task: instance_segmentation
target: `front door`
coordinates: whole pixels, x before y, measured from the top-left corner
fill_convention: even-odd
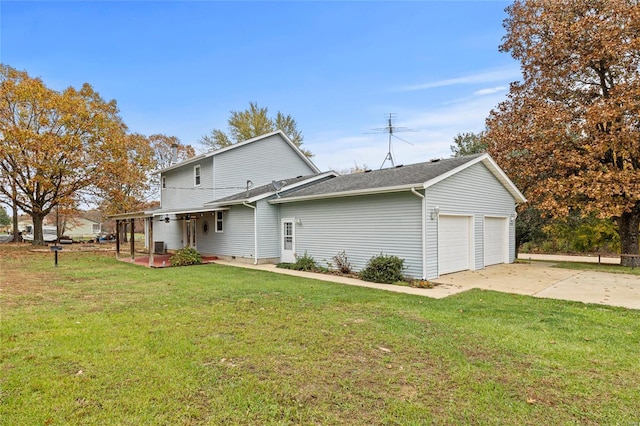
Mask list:
[[[296,261],[295,254],[295,224],[294,219],[282,219],[281,226],[282,231],[281,244],[281,262],[286,263],[293,263]]]

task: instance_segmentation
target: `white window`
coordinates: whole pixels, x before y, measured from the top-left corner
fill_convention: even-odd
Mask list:
[[[161,179],[161,189],[166,189],[166,176],[162,176]]]
[[[100,225],[101,224],[94,224],[96,223],[92,224],[92,233],[96,234],[101,232]]]
[[[216,214],[216,219],[215,232],[223,232],[223,211],[217,211]]]
[[[196,186],[200,186],[201,180],[200,165],[196,165],[195,167],[194,165],[194,185]]]

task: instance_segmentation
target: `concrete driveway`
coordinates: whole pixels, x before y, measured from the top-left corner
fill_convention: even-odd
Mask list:
[[[433,281],[439,285],[431,289],[416,288],[389,284],[378,284],[347,277],[282,269],[270,264],[253,265],[235,261],[215,260],[217,264],[254,269],[351,285],[436,298],[442,298],[474,288],[541,297],[617,306],[640,310],[640,276],[599,272],[582,271],[554,268],[552,262],[535,262],[527,264],[505,264],[492,266],[476,271],[467,271],[445,275]]]
[[[466,271],[442,276],[433,281],[441,284],[440,290],[447,290],[452,294],[474,288],[484,289],[547,298],[559,299],[624,307],[634,309],[640,309],[640,276],[625,274],[620,274],[552,268],[553,263],[543,262],[536,262],[529,264],[512,264],[494,265],[478,271]]]

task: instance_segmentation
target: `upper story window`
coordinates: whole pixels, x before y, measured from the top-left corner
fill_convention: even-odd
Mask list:
[[[195,167],[194,165],[194,185],[196,186],[200,186],[201,182],[201,170],[200,165],[196,165]]]
[[[162,176],[161,179],[161,189],[166,189],[166,176]]]

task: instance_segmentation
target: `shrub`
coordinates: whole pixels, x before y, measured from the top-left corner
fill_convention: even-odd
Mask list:
[[[316,263],[312,256],[308,255],[306,250],[304,256],[296,256],[296,262],[292,263],[279,263],[277,266],[278,268],[294,270],[310,272],[328,272],[327,268],[321,267]]]
[[[390,284],[399,281],[403,279],[402,271],[404,268],[404,260],[399,258],[396,256],[379,254],[380,255],[372,257],[368,262],[364,269],[360,272],[360,276],[363,280],[373,282]]]
[[[344,274],[348,274],[352,273],[352,267],[350,262],[349,262],[345,251],[344,250],[340,252],[335,256],[332,257],[335,263],[336,268],[340,273]]]
[[[306,271],[310,272],[318,270],[318,266],[317,266],[315,261],[312,256],[308,255],[306,251],[303,256],[296,256],[296,262],[290,265],[290,269],[302,271]]]
[[[186,247],[176,251],[176,253],[170,258],[170,262],[171,266],[186,266],[190,265],[201,264],[202,260],[201,256],[197,250],[191,247]]]

